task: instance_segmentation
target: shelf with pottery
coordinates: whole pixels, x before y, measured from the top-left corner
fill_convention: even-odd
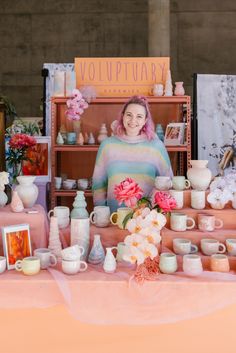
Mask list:
[[[75,197],[78,190],[72,189],[74,190],[67,190],[59,189],[61,190],[56,190],[55,192],[55,196],[57,197],[66,196]],[[85,195],[85,197],[92,197],[92,191],[90,190],[83,190]]]

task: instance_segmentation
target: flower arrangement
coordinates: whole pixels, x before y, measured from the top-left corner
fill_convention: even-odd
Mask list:
[[[231,172],[225,176],[215,178],[210,185],[210,192],[207,197],[207,200],[210,204],[212,208],[217,209],[223,209],[228,202],[234,200],[236,193],[236,173]],[[234,204],[233,202],[233,206],[234,208]]]
[[[4,191],[5,189],[5,185],[8,185],[9,183],[9,173],[4,171],[0,172],[0,191]]]
[[[114,193],[117,200],[120,205],[123,203],[128,207],[132,207],[132,211],[125,218],[123,224],[131,234],[124,239],[125,247],[123,257],[124,260],[132,263],[143,264],[147,258],[154,260],[158,255],[158,251],[157,246],[161,240],[160,230],[166,225],[166,218],[164,213],[170,212],[172,209],[176,207],[176,201],[166,192],[155,191],[151,201],[148,197],[143,197],[143,191],[135,181],[131,178],[127,178],[119,184],[115,186]]]
[[[84,109],[88,108],[88,104],[82,96],[81,92],[77,89],[74,89],[72,92],[72,96],[71,98],[67,100],[66,105],[67,103],[66,117],[67,115],[68,120],[77,121],[79,121],[81,118],[82,113],[83,115]]]
[[[9,141],[9,147],[6,160],[10,168],[13,168],[13,181],[15,180],[18,175],[20,175],[22,168],[22,161],[26,160],[30,160],[26,155],[28,149],[36,145],[36,140],[34,137],[24,134],[20,134],[20,133],[12,136]]]

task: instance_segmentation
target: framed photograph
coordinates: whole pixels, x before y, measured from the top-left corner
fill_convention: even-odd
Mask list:
[[[32,252],[30,236],[29,224],[22,224],[18,225],[6,226],[1,228],[2,232],[4,255],[7,260],[7,269],[13,269],[16,261],[25,258],[23,257],[31,256]]]
[[[29,160],[23,161],[22,167],[23,175],[36,175],[36,182],[47,182],[51,181],[51,175],[50,158],[51,136],[34,136],[37,142],[35,146],[27,150],[27,156]]]
[[[165,145],[169,146],[170,145],[180,145],[184,144],[184,137],[185,127],[185,123],[169,123],[166,128],[164,141]]]

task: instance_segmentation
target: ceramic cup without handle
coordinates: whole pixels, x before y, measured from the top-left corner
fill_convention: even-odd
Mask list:
[[[226,245],[227,251],[230,256],[235,256],[236,254],[236,239],[226,239]]]
[[[77,260],[66,260],[62,259],[62,271],[66,274],[72,275],[75,274],[79,272],[84,272],[87,268],[88,266],[86,262],[85,261]]]
[[[166,176],[157,176],[155,179],[155,185],[156,189],[163,191],[165,190],[169,190],[172,186],[172,182],[170,177]]]
[[[177,271],[177,259],[175,254],[169,253],[161,253],[160,258],[159,269],[160,267],[161,272],[167,274],[171,274]]]
[[[60,177],[54,177],[55,188],[58,190],[61,189],[62,183],[62,178]]]
[[[98,227],[107,227],[110,223],[110,210],[109,206],[95,206],[93,211],[92,211],[90,215],[90,219],[91,223],[96,225]]]
[[[27,257],[22,260],[20,260],[16,261],[15,265],[15,269],[18,271],[22,271],[24,275],[34,275],[39,273],[40,271],[40,260],[38,257],[34,256],[29,256],[31,257]]]
[[[110,220],[113,225],[117,225],[120,229],[125,229],[123,225],[123,221],[128,214],[132,212],[132,209],[127,207],[122,207],[117,209],[117,212],[113,212],[110,217]]]
[[[224,253],[226,250],[226,248],[224,244],[219,242],[218,240],[214,239],[201,239],[201,249],[203,253],[204,254],[209,256],[218,253]]]
[[[223,222],[221,219],[217,218],[213,215],[206,214],[202,213],[199,213],[198,216],[198,226],[199,230],[204,231],[202,232],[213,231],[216,229],[218,229],[222,228],[224,223]]]
[[[6,269],[6,257],[2,256],[0,256],[0,273],[3,273]]]
[[[60,229],[65,228],[69,225],[70,221],[69,214],[70,216],[70,212],[69,207],[63,206],[57,206],[53,208],[55,209],[49,211],[48,214],[48,218],[50,219],[51,214],[52,214],[57,217],[58,221],[58,225]]]
[[[200,256],[195,254],[189,254],[183,256],[183,270],[186,275],[191,276],[197,276],[202,274],[203,270],[203,268]]]
[[[67,132],[67,133],[66,137],[67,135],[66,141],[67,139],[67,144],[71,144],[70,145],[76,144],[76,132]]]
[[[195,209],[204,209],[206,205],[206,202],[205,191],[195,190],[191,190],[191,207]]]
[[[173,189],[169,190],[170,195],[176,200],[176,205],[175,209],[182,209],[184,205],[184,192],[181,190],[171,190]]]
[[[173,175],[172,182],[173,189],[178,190],[182,190],[189,189],[191,185],[189,181],[189,180],[186,179],[185,176],[174,176]]]
[[[68,247],[62,250],[61,251],[62,259],[67,260],[80,260],[81,257],[84,253],[85,252],[84,247],[80,246],[77,244],[74,245],[69,247]]]
[[[228,258],[226,255],[222,254],[214,254],[210,256],[212,257],[211,258],[210,265],[212,271],[221,272],[228,272],[230,271],[230,267]]]
[[[185,231],[194,228],[195,224],[195,222],[193,218],[189,217],[186,216],[188,215],[181,213],[176,213],[172,212],[171,214],[170,221],[170,228],[175,231]],[[188,222],[192,223],[190,224],[192,225],[187,225]]]
[[[175,253],[179,255],[183,255],[197,252],[198,250],[198,246],[191,243],[191,241],[187,239],[178,238],[174,238],[176,239],[173,239],[173,249]]]
[[[38,257],[40,260],[40,265],[41,269],[46,269],[50,266],[54,267],[57,263],[57,259],[55,255],[53,254],[52,253],[50,249],[46,248],[39,248],[34,250],[34,256]]]

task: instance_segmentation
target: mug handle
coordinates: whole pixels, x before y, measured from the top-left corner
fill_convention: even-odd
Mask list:
[[[83,255],[85,251],[84,247],[80,246],[79,245],[79,249],[81,249],[81,257]]]
[[[198,246],[193,244],[191,244],[191,249],[190,253],[192,254],[198,252]]]
[[[79,271],[82,272],[86,271],[86,270],[88,266],[86,262],[84,261],[80,261],[80,266],[82,265],[85,267],[83,268],[82,269],[81,266]]]
[[[52,212],[53,214],[54,210],[53,209],[49,211],[48,213],[48,217],[50,220],[51,214]]]
[[[57,263],[57,259],[55,255],[54,254],[50,254],[50,266],[54,267],[54,265],[55,267]],[[52,258],[52,263],[51,261]]]
[[[185,189],[189,189],[191,186],[191,184],[189,180],[187,179],[185,179]]]
[[[15,264],[15,270],[18,271],[22,271],[22,260],[17,260]]]
[[[117,212],[113,212],[110,217],[110,221],[113,225],[117,225],[118,217],[117,218],[116,222],[112,220],[114,219],[113,218],[115,215],[118,216],[118,214]]]
[[[225,253],[226,249],[226,247],[223,243],[219,243],[219,249],[217,253]],[[222,250],[220,250],[220,248],[221,246]]]
[[[92,211],[90,215],[90,222],[93,224],[95,224],[96,220],[95,219],[96,215],[95,211]]]
[[[218,229],[222,228],[224,223],[223,222],[221,219],[217,218],[215,220],[215,228]]]
[[[187,217],[187,223],[188,221],[192,222],[192,225],[188,226],[186,226],[186,230],[187,228],[189,230],[194,228],[195,226],[195,220],[193,218],[189,217]]]

